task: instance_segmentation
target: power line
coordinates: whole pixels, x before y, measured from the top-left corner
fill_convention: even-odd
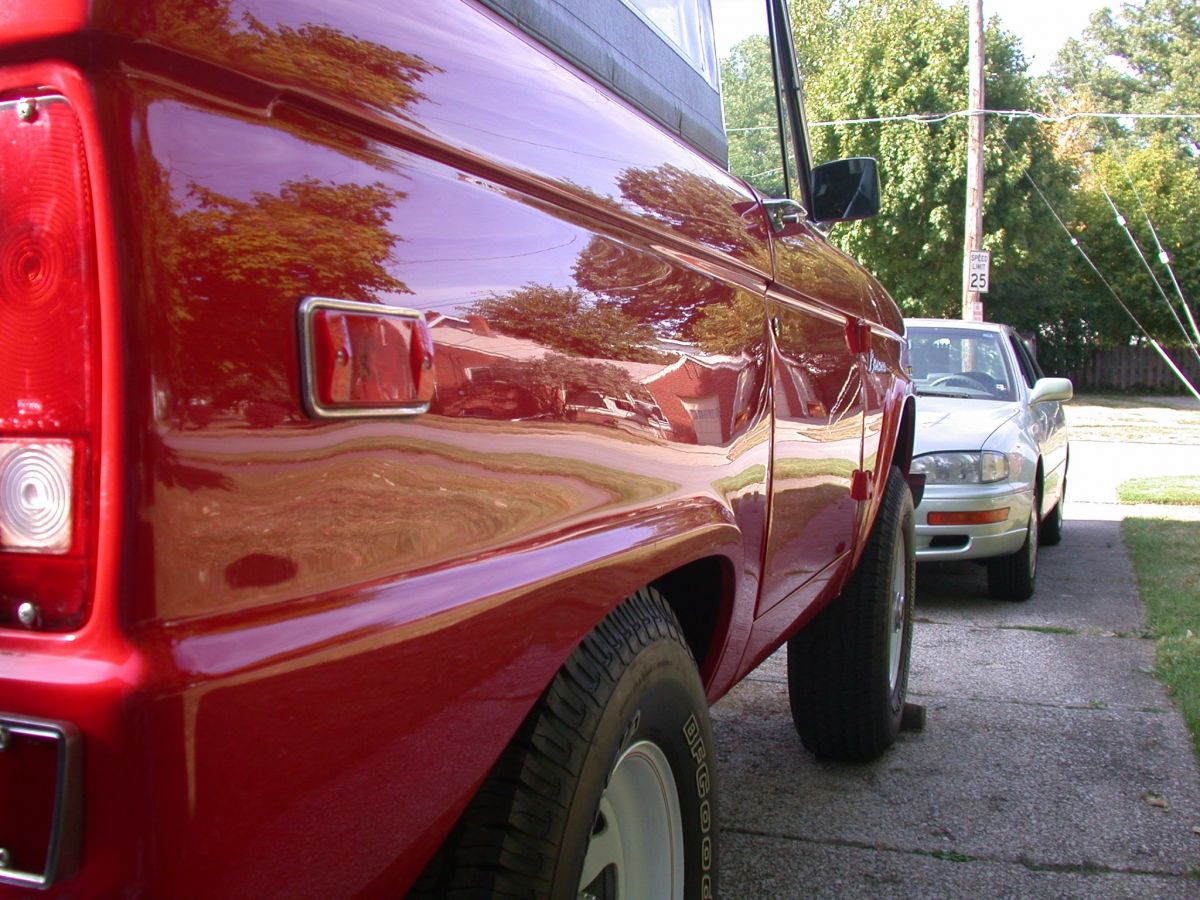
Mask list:
[[[1104,185],[1100,183],[1100,188],[1114,215],[1117,225],[1123,230],[1155,285],[1180,329],[1185,341],[1200,362],[1200,352],[1198,352],[1177,312],[1164,291],[1161,284],[1128,226],[1127,220],[1119,211]]]
[[[1152,337],[1091,259],[1080,243],[1060,217],[1026,167],[1023,173],[1062,230],[1087,264],[1148,341],[1164,362],[1196,399],[1200,401],[1200,394],[1166,352],[1158,341]],[[1016,153],[1005,139],[1005,144],[1011,152]]]
[[[1027,118],[1046,123],[1063,123],[1078,119],[1181,120],[1200,120],[1200,113],[1138,113],[1085,111],[1059,114],[1052,114],[1029,110],[994,110],[986,109],[977,111],[965,110],[934,113],[914,113],[825,121],[809,122],[809,127],[868,124],[877,124],[906,121],[924,124],[938,124],[952,119],[977,115],[994,116],[1011,119]],[[729,129],[735,131],[763,130],[763,128]]]
[[[1123,153],[1112,132],[1111,124],[1106,123],[1106,130],[1110,138],[1115,138],[1110,143],[1110,148],[1122,169],[1125,179],[1135,198],[1155,242],[1160,263],[1167,269],[1177,296],[1191,326],[1195,344],[1200,344],[1200,332],[1189,304],[1181,288],[1172,264],[1170,255],[1163,245],[1142,200],[1141,194],[1133,180]]]

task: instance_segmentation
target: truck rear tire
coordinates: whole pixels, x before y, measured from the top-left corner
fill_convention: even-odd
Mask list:
[[[454,829],[413,890],[413,896],[573,898],[587,893],[599,899],[616,897],[699,898],[716,896],[717,813],[712,739],[707,703],[694,661],[675,616],[657,590],[643,589],[623,602],[596,627],[567,660],[510,743]]]
[[[912,634],[912,613],[915,594],[914,516],[911,492],[900,470],[891,468],[878,514],[857,568],[840,595],[807,626],[788,642],[788,685],[793,722],[805,747],[821,758],[867,761],[876,758],[893,743],[900,729],[907,691]]]

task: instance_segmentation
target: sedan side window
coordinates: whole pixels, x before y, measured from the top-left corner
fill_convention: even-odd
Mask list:
[[[1021,375],[1027,387],[1032,388],[1033,384],[1042,376],[1039,368],[1022,341],[1017,336],[1009,334],[1009,341],[1016,358]]]

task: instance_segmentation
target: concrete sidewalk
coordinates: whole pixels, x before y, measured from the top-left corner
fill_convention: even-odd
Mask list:
[[[874,897],[1200,898],[1200,774],[1182,718],[1151,673],[1154,645],[1141,635],[1142,612],[1108,480],[1087,473],[1132,470],[1129,445],[1074,442],[1064,541],[1042,551],[1037,593],[1023,604],[990,601],[982,568],[968,564],[920,570],[910,698],[929,709],[926,730],[907,734],[878,762],[861,766],[818,762],[804,751],[790,721],[783,654],[776,654],[712,709],[720,762],[723,830],[721,895],[730,898]],[[1193,447],[1181,463],[1200,467],[1200,448]]]

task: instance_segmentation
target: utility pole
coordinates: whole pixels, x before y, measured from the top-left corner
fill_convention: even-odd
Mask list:
[[[969,268],[970,253],[981,249],[982,235],[982,218],[984,122],[984,36],[982,0],[969,0],[969,28],[970,32],[969,61],[968,145],[965,243],[963,261],[963,282],[962,319],[982,321],[984,317],[980,292],[971,290]]]

